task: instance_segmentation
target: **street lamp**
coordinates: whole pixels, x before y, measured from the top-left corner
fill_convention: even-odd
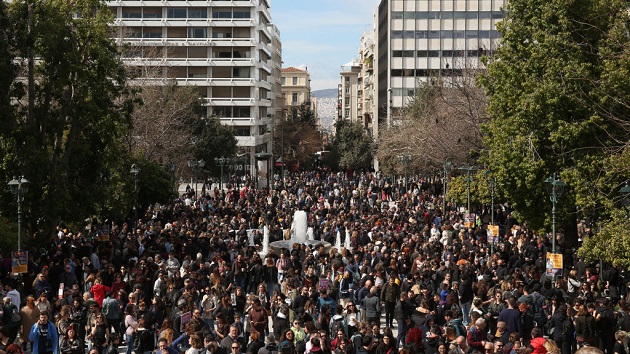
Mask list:
[[[205,165],[205,161],[202,159],[198,160],[189,160],[187,163],[189,167],[193,170],[194,174],[195,181],[194,184],[195,193],[195,197],[198,197],[197,188],[197,174],[198,170],[203,168]]]
[[[471,215],[471,207],[470,202],[471,198],[470,197],[470,193],[471,187],[470,189],[471,178],[470,174],[472,170],[477,170],[477,166],[472,166],[468,164],[464,167],[460,167],[459,170],[466,170],[467,174],[467,213]]]
[[[556,239],[556,205],[558,201],[562,195],[565,187],[566,187],[566,183],[560,180],[556,179],[556,174],[554,173],[552,177],[547,178],[545,181],[547,192],[549,193],[552,204],[552,253],[556,253],[556,247],[555,249]]]
[[[407,184],[408,186],[407,179],[407,167],[408,165],[411,161],[411,155],[407,154],[403,155],[399,155],[398,157],[403,165],[404,166],[405,180],[405,189],[407,189]]]
[[[491,194],[491,225],[495,226],[494,225],[494,200],[495,190],[496,180],[494,176],[492,176],[490,170],[486,170],[486,176]],[[491,242],[491,254],[493,254],[494,250],[493,251],[494,242]]]
[[[137,203],[138,197],[137,186],[138,174],[140,173],[140,169],[136,164],[132,164],[130,171],[130,175],[131,174],[134,181],[134,224],[137,223],[138,216],[137,215]]]
[[[221,157],[219,158],[214,158],[215,165],[216,164],[220,166],[221,173],[220,176],[220,188],[221,194],[223,191],[223,170],[224,166],[228,166],[231,162],[231,158]]]
[[[446,218],[446,210],[447,190],[448,169],[452,168],[452,163],[446,160],[444,162],[443,169],[444,167],[443,175],[444,173],[443,192],[444,195],[443,200],[443,217]]]
[[[22,216],[21,205],[24,199],[24,194],[28,193],[29,184],[30,182],[23,176],[18,179],[15,177],[7,184],[12,194],[17,196],[18,210],[17,209],[18,221],[18,251],[22,250],[21,249],[21,228]]]

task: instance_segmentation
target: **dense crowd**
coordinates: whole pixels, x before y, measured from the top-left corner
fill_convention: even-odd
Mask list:
[[[626,331],[630,331],[627,270],[587,263],[575,256],[559,231],[556,244],[558,252],[564,254],[564,269],[553,278],[546,275],[545,256],[551,245],[548,235],[538,235],[513,217],[508,203],[494,206],[494,219],[501,235],[493,246],[487,241],[491,207],[479,208],[474,220],[467,219],[463,209],[442,200],[442,181],[413,178],[403,183],[372,173],[339,174],[314,171],[295,174],[283,181],[277,181],[274,191],[249,187],[205,190],[197,196],[192,189],[169,205],[151,206],[137,219],[123,223],[94,221],[83,230],[68,230],[61,224],[50,246],[29,252],[28,274],[12,275],[8,258],[2,263],[3,311],[0,333],[0,354],[22,352],[63,354],[111,354],[124,345],[127,353],[298,354],[535,353],[572,353],[584,346],[583,352],[627,353]],[[300,244],[260,255],[264,226],[269,228],[271,241],[287,238],[295,210],[305,210],[315,238],[334,244],[337,236],[350,238],[350,249]],[[580,220],[578,229],[582,236],[588,233],[588,223]]]

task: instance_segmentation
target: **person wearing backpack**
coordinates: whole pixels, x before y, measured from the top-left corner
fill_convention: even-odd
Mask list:
[[[17,334],[20,328],[22,320],[20,313],[16,305],[13,304],[10,297],[3,297],[3,315],[2,320],[6,327],[8,331],[10,342],[14,342],[16,340]]]
[[[561,304],[550,320],[550,326],[553,330],[552,336],[558,347],[562,349],[562,354],[571,354],[571,349],[575,327],[572,320],[567,311],[567,307],[565,304]]]

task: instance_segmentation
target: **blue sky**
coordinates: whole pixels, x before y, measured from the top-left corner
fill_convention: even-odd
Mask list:
[[[280,30],[283,49],[283,67],[307,67],[311,77],[311,86],[313,90],[336,88],[339,81],[340,66],[358,57],[358,51],[361,37],[365,31],[372,30],[374,12],[380,0],[270,0],[271,14],[274,22]]]

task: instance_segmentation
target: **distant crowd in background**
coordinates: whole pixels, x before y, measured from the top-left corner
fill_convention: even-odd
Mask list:
[[[240,188],[208,189],[196,196],[193,188],[168,205],[151,206],[135,220],[94,222],[83,230],[70,230],[60,224],[53,242],[29,253],[28,273],[12,275],[10,258],[4,258],[1,277],[3,300],[0,354],[34,353],[109,354],[124,349],[126,353],[298,354],[533,353],[628,353],[627,334],[630,329],[627,269],[583,262],[566,244],[560,229],[555,248],[564,255],[562,271],[554,277],[546,276],[546,255],[552,246],[548,235],[538,235],[513,217],[508,203],[480,209],[473,220],[467,219],[463,209],[442,199],[442,181],[414,178],[401,182],[370,172],[348,174],[314,171],[292,174],[275,183],[275,190],[252,188],[251,183]],[[296,210],[305,210],[315,239],[335,244],[336,237],[350,238],[351,249],[297,244],[290,249],[272,249],[261,256],[264,226],[269,228],[271,241],[287,239]],[[491,208],[500,234],[496,243],[490,245],[488,236]],[[587,233],[589,224],[578,219],[578,232]]]

